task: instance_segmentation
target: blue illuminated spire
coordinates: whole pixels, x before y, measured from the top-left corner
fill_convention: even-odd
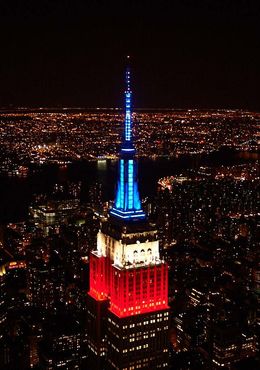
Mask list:
[[[115,202],[113,207],[109,213],[122,219],[129,220],[144,219],[146,216],[142,209],[137,180],[137,165],[135,157],[135,150],[132,139],[132,120],[131,103],[132,93],[130,83],[130,68],[128,64],[126,71],[126,79],[125,102],[125,112],[124,135],[120,153],[119,168],[119,176],[117,184],[117,189]],[[127,57],[128,61],[129,57]]]
[[[124,140],[126,142],[132,142],[132,122],[131,107],[131,103],[132,93],[130,85],[130,67],[128,66],[126,70],[126,82],[125,101],[125,121]]]

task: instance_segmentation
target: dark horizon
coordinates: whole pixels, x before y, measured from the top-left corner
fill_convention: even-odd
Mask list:
[[[128,53],[133,57],[133,78],[134,106],[151,108],[232,109],[260,110],[258,87],[260,83],[259,67],[260,63],[259,52],[259,7],[255,1],[238,1],[230,0],[221,5],[217,2],[201,1],[199,5],[187,0],[158,3],[133,1],[123,5],[92,1],[59,1],[53,2],[45,0],[35,3],[29,0],[24,4],[18,4],[14,1],[0,6],[1,34],[0,38],[2,53],[0,73],[1,82],[0,91],[0,106],[67,106],[108,107],[122,106],[124,59]]]

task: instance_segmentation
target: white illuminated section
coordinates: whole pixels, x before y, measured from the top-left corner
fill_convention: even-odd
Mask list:
[[[160,259],[159,252],[159,240],[142,242],[137,242],[133,244],[123,244],[121,240],[117,240],[109,236],[104,234],[100,231],[97,236],[97,252],[99,256],[109,257],[113,261],[116,266],[123,267],[130,264],[140,264],[138,263],[150,264],[154,263]]]
[[[137,263],[145,263],[149,264],[154,262],[159,259],[159,241],[157,240],[155,241],[147,242],[131,244],[127,245],[124,246],[124,253],[122,257],[122,258],[125,263],[129,263],[133,264]]]
[[[97,252],[99,256],[104,256],[105,258],[106,254],[106,251],[105,236],[100,230],[97,235]]]

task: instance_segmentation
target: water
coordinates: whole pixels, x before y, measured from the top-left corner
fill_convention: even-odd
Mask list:
[[[12,178],[4,177],[0,178],[0,222],[16,222],[26,219],[28,214],[28,208],[33,198],[33,194],[47,193],[51,192],[55,183],[63,184],[68,181],[75,182],[82,181],[82,199],[88,200],[88,189],[91,184],[97,181],[103,183],[104,200],[114,199],[117,170],[117,161],[107,160],[109,161],[85,162],[80,162],[69,165],[66,169],[51,165],[44,166],[36,171],[31,171],[27,178]],[[149,196],[153,196],[156,192],[158,179],[164,176],[170,175],[179,174],[186,169],[195,169],[201,166],[212,166],[229,165],[252,162],[258,159],[260,154],[244,152],[239,153],[227,151],[222,151],[217,153],[188,156],[182,156],[172,159],[140,159],[138,163],[139,169],[139,184],[142,197]]]

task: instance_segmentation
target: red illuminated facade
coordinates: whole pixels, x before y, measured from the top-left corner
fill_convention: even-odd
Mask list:
[[[129,223],[127,224],[112,218],[104,224],[98,236],[98,249],[92,252],[90,258],[90,289],[89,294],[94,298],[98,300],[104,300],[109,299],[110,305],[110,310],[119,317],[139,314],[168,308],[168,271],[167,264],[159,258],[159,243],[156,230],[146,222]]]
[[[120,317],[139,314],[167,308],[168,286],[168,269],[165,263],[144,266],[137,268],[133,266],[125,268],[120,268],[109,261],[107,262],[107,257],[99,256],[93,251],[90,258],[90,289],[89,294],[94,298],[98,300],[105,300],[109,298],[111,311]]]
[[[102,256],[98,256],[96,253],[92,252],[90,256],[90,289],[89,294],[95,299],[99,301],[105,300],[108,299],[108,288],[106,278],[107,277],[105,265],[106,261],[106,258]]]
[[[106,306],[107,314],[104,325],[104,340],[99,338],[99,343],[106,344],[106,349],[103,348],[102,353],[107,362],[106,368],[117,369],[128,369],[130,365],[136,367],[139,360],[141,368],[153,369],[166,366],[168,353],[167,346],[168,320],[168,268],[166,263],[159,258],[159,243],[156,229],[146,221],[126,222],[112,217],[107,221],[102,223],[97,239],[97,249],[90,254],[90,286],[89,295],[95,303],[98,311],[102,305]],[[90,313],[93,320],[104,320],[104,315],[98,318],[97,311]],[[95,353],[102,354],[97,344],[92,343]],[[141,333],[146,329],[148,334],[144,337],[138,337],[137,333]],[[146,327],[142,328],[143,322],[147,323]],[[132,339],[127,334],[131,330]],[[98,323],[94,324],[98,327]]]

